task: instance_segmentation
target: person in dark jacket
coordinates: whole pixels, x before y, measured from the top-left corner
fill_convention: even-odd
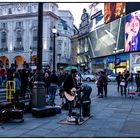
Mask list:
[[[123,73],[120,78],[120,82],[121,92],[122,97],[124,94],[126,97],[126,88],[127,84],[125,76],[125,73]]]
[[[97,79],[97,84],[98,90],[99,98],[103,98],[103,76],[101,70],[99,73],[98,81]]]
[[[63,87],[64,91],[65,91],[69,94],[71,95],[71,89],[73,88],[77,88],[78,87],[76,79],[76,73],[77,73],[76,69],[72,69],[71,72],[66,78],[64,82]],[[69,107],[68,108],[69,111],[68,112],[67,120],[70,121],[75,121],[75,119],[72,115],[72,110],[74,106],[74,99],[73,101],[69,101],[66,97],[66,100],[68,104]]]
[[[138,71],[135,78],[136,83],[137,87],[137,92],[140,92],[140,71]]]
[[[15,85],[15,104],[18,104],[19,102],[19,98],[21,90],[21,85],[20,76],[18,72],[17,72],[13,74],[14,80],[13,78]]]
[[[120,71],[116,77],[117,85],[117,89],[119,93],[120,81],[121,77],[121,73]]]
[[[49,89],[48,91],[50,84],[50,77],[48,72],[46,72],[44,78],[44,80],[46,92],[47,96],[49,93]]]
[[[23,100],[25,100],[26,90],[27,92],[28,81],[29,75],[29,71],[25,69],[22,69],[21,74],[20,72],[21,84],[21,89]]]
[[[101,73],[102,74],[103,86],[104,95],[106,98],[107,94],[107,91],[108,79],[106,74],[103,70]]]
[[[48,91],[49,89],[49,99],[50,105],[54,106],[55,104],[55,100],[56,92],[58,88],[59,79],[57,75],[56,74],[55,70],[53,70],[51,75],[50,76],[50,85]]]

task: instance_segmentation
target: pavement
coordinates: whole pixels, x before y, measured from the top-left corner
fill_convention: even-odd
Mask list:
[[[97,95],[97,89],[95,84],[91,83],[90,84],[93,89],[91,96],[91,113],[92,117],[81,125],[75,125],[59,124],[58,122],[63,119],[67,117],[67,111],[63,110],[61,114],[58,114],[55,116],[40,118],[36,118],[31,115],[33,114],[28,113],[24,113],[24,122],[22,123],[5,123],[0,125],[0,137],[3,138],[11,137],[18,138],[24,137],[33,138],[60,138],[58,137],[65,138],[96,138],[101,137],[99,138],[109,137],[114,138],[119,137],[129,137],[133,138],[136,137],[140,137],[140,98],[136,95],[133,99],[128,96],[126,97],[122,96],[117,92],[117,88],[116,84],[112,84],[111,82],[108,86],[108,96],[105,98],[98,98]],[[56,104],[59,105],[61,104],[61,100],[58,95],[57,97],[56,95]]]

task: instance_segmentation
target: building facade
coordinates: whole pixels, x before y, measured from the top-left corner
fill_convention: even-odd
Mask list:
[[[20,67],[22,67],[22,65],[25,61],[29,63],[35,64],[37,57],[37,41],[38,19],[38,3],[1,3],[0,6],[0,58],[0,62],[4,64],[7,68],[10,64],[15,63]],[[54,3],[43,3],[43,63],[47,65],[52,66],[53,58],[53,47],[52,28],[55,26],[59,32],[60,29],[62,33],[63,30],[65,35],[65,30],[59,28],[60,21],[61,17],[63,14],[59,16],[59,9],[58,4]],[[60,36],[56,38],[56,44],[61,46],[60,43],[61,33]],[[69,33],[71,34],[65,37],[70,41],[70,37],[73,33]],[[66,22],[67,26],[71,27],[72,23],[69,25],[69,22]],[[67,46],[64,46],[70,48],[70,43],[69,44],[64,44]],[[71,23],[73,22],[73,20],[71,17]],[[70,54],[69,55],[65,55],[70,58]],[[70,53],[70,51],[69,51],[65,53]],[[65,62],[68,63],[67,59]],[[55,55],[57,56],[58,55],[59,53]],[[69,30],[69,32],[73,31]],[[72,15],[69,16],[73,17]],[[69,14],[68,11],[67,14]],[[62,51],[63,53],[63,48]]]

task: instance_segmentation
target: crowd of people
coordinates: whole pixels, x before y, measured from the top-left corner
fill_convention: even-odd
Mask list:
[[[18,98],[20,95],[23,99],[23,100],[25,99],[25,95],[28,89],[29,90],[32,92],[32,91],[34,84],[35,79],[36,81],[36,70],[31,70],[28,66],[22,69],[17,69],[15,64],[11,64],[11,67],[7,69],[3,68],[0,68],[0,87],[5,87],[7,81],[13,81],[15,84],[15,92],[16,100],[18,103]],[[49,97],[50,105],[55,105],[55,97],[56,91],[62,84],[63,81],[64,83],[64,79],[68,73],[64,72],[61,72],[57,73],[54,71],[50,71],[50,69],[46,69],[43,74],[43,79],[46,93]],[[12,88],[11,86],[12,89],[14,85],[11,84]]]
[[[50,69],[45,69],[43,74],[44,74],[43,78],[46,95],[48,95],[49,101],[48,105],[55,106],[55,97],[58,89],[60,92],[60,86],[63,90],[61,91],[66,91],[67,93],[71,95],[72,91],[70,91],[74,88],[78,89],[79,87],[82,88],[81,83],[78,83],[77,74],[78,76],[77,70],[73,69],[68,73],[69,72],[62,71],[56,72],[55,70],[51,71]],[[27,89],[29,89],[32,94],[33,85],[34,87],[34,82],[36,79],[36,70],[32,70],[28,67],[18,70],[14,64],[12,64],[10,68],[6,69],[2,68],[0,70],[0,87],[5,85],[7,80],[8,81],[14,81],[14,82],[16,86],[15,97],[17,103],[18,101],[20,95],[24,101]],[[117,90],[123,97],[123,95],[127,96],[128,93],[133,91],[136,92],[140,92],[140,72],[139,70],[137,74],[130,73],[129,71],[122,72],[124,73],[119,72],[116,77],[117,85]],[[108,93],[108,79],[107,74],[103,71],[101,71],[96,74],[96,83],[98,91],[97,95],[100,99],[101,98],[107,97]],[[73,120],[72,113],[73,101],[70,101],[66,99],[67,102],[69,107],[68,118],[69,120]],[[92,89],[89,85],[86,85],[85,88],[89,89],[86,95],[88,95],[88,99]]]
[[[124,71],[123,73],[119,72],[116,77],[117,87],[118,94],[119,92],[123,97],[123,95],[126,96],[131,93],[134,94],[137,92],[140,92],[140,71],[139,71],[135,74],[131,73],[128,71]],[[104,71],[101,71],[97,73],[96,78],[96,82],[98,90],[98,92],[97,96],[99,96],[99,98],[102,98],[107,96],[108,79],[107,75]]]
[[[128,72],[130,71],[126,71],[122,73],[119,72],[116,78],[117,84],[117,88],[118,92],[120,92],[123,97],[123,95],[127,96],[127,94],[135,92],[140,92],[140,71],[139,71],[135,74]]]

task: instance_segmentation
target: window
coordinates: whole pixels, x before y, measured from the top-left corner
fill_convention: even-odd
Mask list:
[[[16,38],[16,47],[18,48],[22,47],[22,31],[18,30],[20,31],[17,31],[16,35],[17,33]]]
[[[37,29],[34,29],[33,32],[33,39],[32,37],[33,41],[32,39],[33,43],[33,47],[36,48],[37,48]]]
[[[32,6],[30,4],[28,7],[28,12],[32,12]]]
[[[32,26],[35,27],[37,27],[38,23],[37,24],[37,20],[33,20],[32,22]]]
[[[6,47],[7,41],[7,35],[5,31],[4,30],[1,34],[1,44],[2,48],[6,48],[7,46]]]
[[[8,14],[12,14],[12,9],[10,7],[8,10]]]
[[[2,9],[0,9],[0,15],[2,15]]]
[[[1,23],[1,28],[7,28],[7,23]]]
[[[16,22],[16,28],[20,28],[23,27],[23,22]]]

